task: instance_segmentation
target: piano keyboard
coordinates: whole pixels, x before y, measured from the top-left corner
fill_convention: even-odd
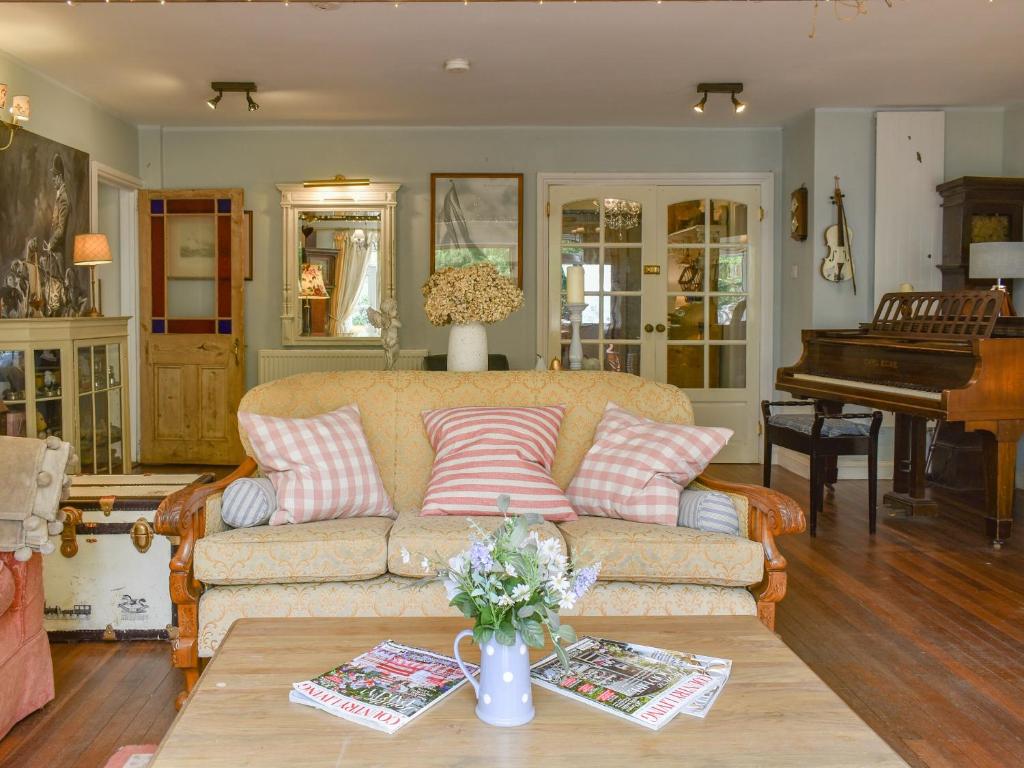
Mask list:
[[[793,379],[848,388],[897,394],[934,401],[941,401],[943,393],[908,387],[899,387],[874,383],[870,382],[819,376],[808,374],[795,373],[790,377]]]

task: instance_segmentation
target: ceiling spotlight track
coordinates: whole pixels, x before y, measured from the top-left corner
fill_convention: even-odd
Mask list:
[[[258,88],[255,82],[215,81],[210,83],[210,88],[218,94],[205,102],[210,108],[215,110],[223,97],[223,93],[244,93],[246,98],[248,111],[253,112],[259,109],[259,104],[254,101],[251,94],[257,92]]]
[[[698,83],[696,91],[703,95],[699,102],[693,105],[693,110],[700,114],[704,114],[709,93],[716,93],[729,94],[733,105],[734,113],[739,114],[743,113],[747,109],[747,104],[737,98],[737,94],[742,93],[744,86],[742,82],[724,82],[720,83]]]

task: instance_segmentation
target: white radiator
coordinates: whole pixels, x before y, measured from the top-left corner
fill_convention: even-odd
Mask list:
[[[301,373],[353,370],[384,370],[384,357],[382,349],[329,349],[325,350],[287,349],[265,349],[258,352],[258,383],[260,384]],[[429,351],[420,349],[400,350],[396,368],[403,370],[419,370],[423,368],[423,360]]]

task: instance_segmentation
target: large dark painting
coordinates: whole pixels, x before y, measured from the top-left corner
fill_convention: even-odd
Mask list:
[[[88,232],[89,212],[89,159],[88,154],[20,129],[9,150],[0,153],[0,318],[73,316],[82,314],[88,308],[88,274],[84,268],[72,266],[74,235]]]

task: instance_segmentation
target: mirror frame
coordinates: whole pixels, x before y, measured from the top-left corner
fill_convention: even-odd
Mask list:
[[[299,266],[298,237],[299,233],[298,218],[299,211],[335,211],[377,209],[381,211],[380,260],[381,297],[395,296],[395,215],[399,183],[374,183],[364,186],[306,187],[300,183],[276,185],[281,195],[283,244],[282,257],[282,300],[281,325],[283,345],[328,347],[342,345],[377,346],[382,342],[380,336],[362,337],[328,336],[301,336],[301,306],[297,297]]]

